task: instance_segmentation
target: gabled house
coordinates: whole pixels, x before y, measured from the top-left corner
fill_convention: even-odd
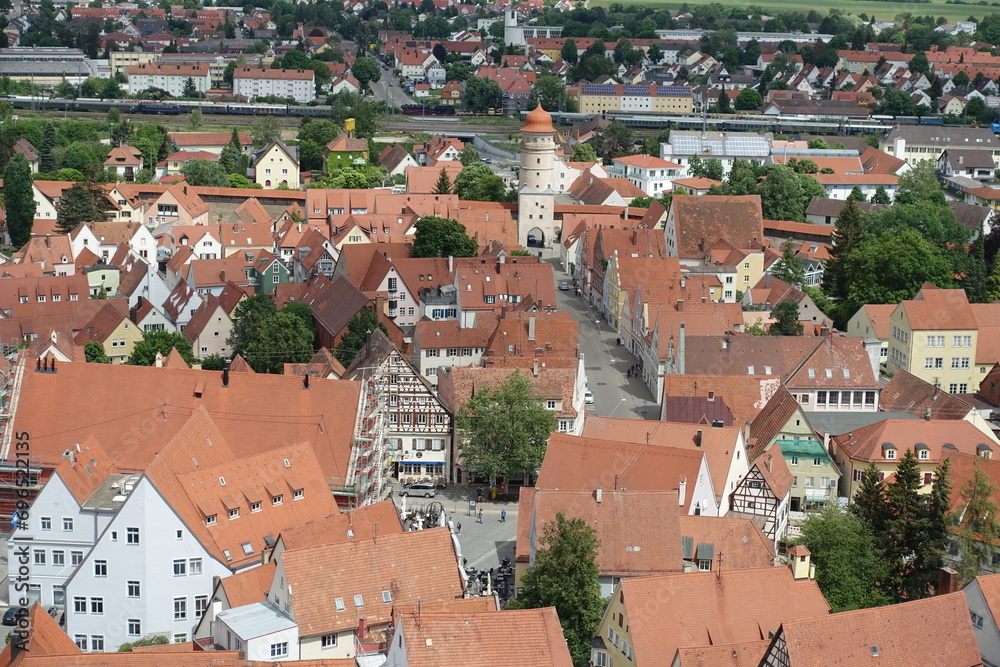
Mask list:
[[[342,133],[326,145],[323,156],[325,168],[328,173],[338,169],[348,168],[356,160],[368,161],[368,144],[366,140],[350,138],[347,134]]]
[[[670,574],[618,581],[593,639],[591,663],[596,665],[625,664],[671,664],[678,650],[697,646],[754,642],[765,638],[785,622],[828,615],[829,607],[815,582],[805,577],[799,579],[789,568],[769,567],[758,569],[732,570],[721,567],[712,572]],[[747,600],[765,600],[769,604],[747,604]],[[663,604],[663,600],[671,600],[674,604]],[[739,608],[739,613],[728,611]]]
[[[13,146],[13,151],[23,155],[31,168],[31,173],[38,173],[40,161],[40,151],[29,141],[22,136]]]
[[[398,144],[385,147],[378,157],[378,163],[387,169],[389,176],[393,176],[405,174],[407,167],[418,166],[416,161],[404,147]]]
[[[731,495],[731,511],[726,516],[749,518],[754,521],[768,538],[776,544],[787,535],[790,500],[790,492],[793,482],[793,477],[786,466],[784,457],[766,452],[751,467],[746,477],[741,480]]]
[[[113,171],[118,175],[119,179],[130,183],[134,181],[135,177],[143,168],[143,159],[141,151],[133,146],[124,145],[112,149],[104,163],[105,169]]]
[[[450,453],[452,449],[452,416],[435,392],[432,385],[419,373],[379,328],[369,334],[365,346],[341,376],[345,380],[372,378],[377,385],[384,387],[384,396],[387,403],[387,442],[394,452],[395,464],[394,476],[402,482],[433,481],[439,484],[446,482],[451,468]]]
[[[251,164],[254,171],[254,182],[265,188],[277,188],[282,187],[293,190],[299,189],[301,184],[298,155],[298,147],[287,147],[280,139],[275,139],[268,145],[253,153]]]
[[[229,357],[229,350],[227,346],[227,340],[231,334],[233,322],[219,300],[215,296],[210,294],[205,299],[199,308],[191,318],[184,330],[184,334],[192,345],[192,350],[196,357],[203,359],[209,356],[216,355],[225,359]]]
[[[112,363],[124,364],[131,355],[135,344],[142,340],[142,334],[137,326],[130,321],[127,310],[127,305],[123,300],[121,307],[116,300],[109,300],[93,317],[83,329],[75,336],[76,345],[85,346],[87,342],[95,341],[101,344]]]
[[[195,193],[194,188],[183,183],[170,186],[146,211],[148,225],[154,226],[170,222],[178,222],[185,225],[197,225],[206,224],[209,210],[207,204]]]

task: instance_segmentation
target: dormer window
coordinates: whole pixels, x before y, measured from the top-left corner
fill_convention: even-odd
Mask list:
[[[891,443],[887,442],[882,444],[882,448],[884,457],[887,460],[896,460],[896,447]]]
[[[496,300],[496,297],[492,295],[489,295],[485,296],[485,303],[490,304],[495,304]]]
[[[206,517],[205,522],[205,526],[210,526],[215,524],[217,520],[217,515],[213,514]]]

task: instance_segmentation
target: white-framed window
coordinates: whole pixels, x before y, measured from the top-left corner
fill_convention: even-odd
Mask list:
[[[288,642],[279,642],[281,643],[271,644],[270,647],[270,658],[276,658],[287,657],[288,653]]]
[[[40,517],[40,527],[42,531],[51,531],[51,517]]]
[[[91,651],[94,652],[103,652],[105,647],[105,641],[103,635],[90,635]]]
[[[210,526],[215,524],[217,521],[217,515],[213,515],[206,516],[205,522],[206,526]]]
[[[321,638],[321,648],[324,649],[329,648],[333,648],[337,647],[338,643],[338,636],[335,632],[331,634],[323,635]]]
[[[186,576],[187,572],[187,559],[174,559],[173,562],[173,576]]]
[[[107,577],[108,573],[107,560],[94,560],[94,577]]]
[[[87,597],[73,597],[74,605],[73,613],[83,614],[87,613]]]
[[[189,575],[198,575],[202,574],[203,570],[202,559],[200,558],[191,558],[188,562]]]
[[[103,597],[90,597],[90,614],[104,614],[104,601]]]
[[[229,510],[229,517],[231,520],[239,517],[239,508],[234,508]]]
[[[46,554],[45,550],[41,549],[35,549],[34,552],[34,565],[46,565]]]
[[[359,594],[354,596],[354,602],[356,607],[361,609],[364,605],[363,596]]]
[[[208,595],[201,595],[195,597],[194,601],[195,603],[194,607],[195,617],[198,618],[202,618],[204,614],[207,609],[208,603]]]
[[[283,494],[279,494],[272,497],[272,505],[277,506],[282,504],[283,502]]]
[[[127,597],[132,598],[141,598],[141,583],[137,580],[128,580],[127,583]]]
[[[74,529],[74,519],[70,517],[64,517],[62,520],[62,528],[63,532],[72,532]]]
[[[293,500],[299,500],[303,498],[304,496],[304,490],[302,489],[295,489],[297,490],[293,490]]]
[[[65,552],[56,550],[52,552],[52,564],[55,566],[65,566]]]
[[[141,636],[141,619],[127,619],[127,634],[130,636]]]
[[[132,545],[140,545],[140,529],[137,527],[129,527],[126,529],[127,535],[127,544]]]
[[[83,551],[71,551],[71,566],[78,566],[82,563],[83,557]]]
[[[173,598],[173,614],[174,620],[186,620],[187,616],[187,599],[184,597]]]

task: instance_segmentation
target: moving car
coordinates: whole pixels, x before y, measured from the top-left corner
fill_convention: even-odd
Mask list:
[[[585,400],[586,404],[591,405],[595,403],[595,398],[592,392],[588,388],[585,392]]]
[[[436,496],[436,484],[433,482],[417,482],[415,483],[407,484],[403,486],[399,493],[400,496],[422,496],[426,498],[430,498]]]
[[[569,289],[569,283],[565,281],[563,281],[559,283],[559,290],[562,291],[568,291]]]

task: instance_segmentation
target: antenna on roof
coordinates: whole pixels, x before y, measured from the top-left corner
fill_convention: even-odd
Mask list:
[[[717,560],[718,566],[716,572],[717,580],[721,582],[721,574],[723,562],[724,554],[721,550]]]

